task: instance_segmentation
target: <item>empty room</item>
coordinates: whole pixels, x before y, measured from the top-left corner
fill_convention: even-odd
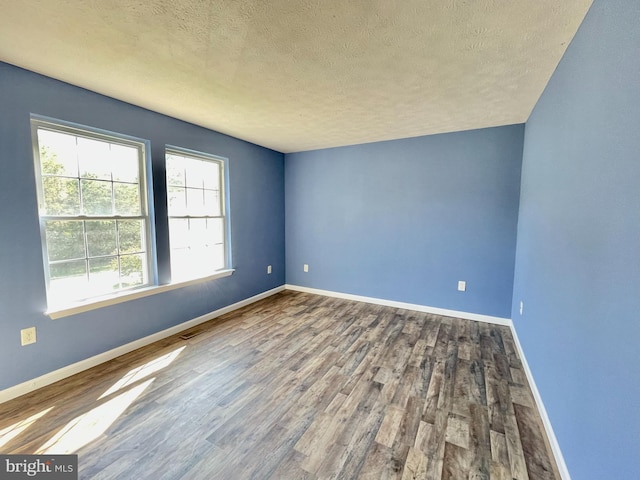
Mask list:
[[[163,479],[640,479],[640,3],[636,0],[392,1],[119,0],[0,1],[0,478]]]

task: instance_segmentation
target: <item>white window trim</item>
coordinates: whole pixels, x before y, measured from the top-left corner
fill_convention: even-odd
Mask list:
[[[232,275],[235,269],[225,269],[218,271],[211,275],[199,278],[191,279],[163,285],[155,285],[137,288],[133,290],[122,292],[116,294],[98,297],[85,301],[64,305],[56,306],[47,310],[45,314],[52,319],[57,319],[110,306],[169,291],[225,277]]]
[[[219,164],[220,172],[220,189],[221,215],[217,218],[223,218],[224,257],[225,265],[223,268],[212,273],[211,276],[214,276],[220,272],[224,272],[229,270],[233,271],[232,264],[230,229],[228,189],[228,158],[212,154],[167,144],[165,147],[165,162],[167,155],[172,154],[207,161],[212,161]],[[178,283],[188,283],[192,281],[198,281],[198,277],[175,280]],[[174,218],[179,218],[182,216],[172,216],[167,211],[167,220]],[[168,193],[168,183],[166,187]],[[171,265],[171,257],[169,262]],[[204,278],[209,278],[209,275]]]
[[[38,220],[40,224],[40,230],[45,277],[47,285],[47,312],[61,310],[56,307],[52,308],[52,305],[59,305],[50,296],[48,284],[49,280],[49,268],[46,261],[46,244],[43,226],[43,217],[49,217],[41,214],[44,199],[42,195],[42,178],[38,137],[38,129],[41,128],[76,135],[99,139],[103,141],[125,145],[134,146],[140,149],[139,182],[141,194],[144,193],[141,198],[141,217],[145,222],[145,234],[148,283],[141,286],[123,290],[104,296],[98,296],[73,302],[73,305],[79,305],[101,303],[103,298],[112,297],[127,297],[135,290],[148,290],[158,286],[155,271],[156,254],[152,247],[153,243],[152,238],[154,231],[152,224],[149,195],[150,191],[148,175],[148,162],[149,142],[143,139],[120,133],[109,132],[101,129],[38,115],[31,114],[31,138],[34,155],[34,164],[37,187],[38,209]],[[73,218],[80,220],[92,220],[93,216],[80,215]],[[108,217],[118,219],[118,215]],[[130,217],[119,216],[125,219]]]
[[[147,228],[146,235],[150,283],[145,285],[69,303],[54,303],[47,295],[48,309],[43,313],[52,319],[57,319],[95,310],[178,289],[230,276],[236,271],[231,266],[229,228],[226,167],[228,158],[197,152],[188,149],[166,145],[165,152],[172,152],[182,155],[194,156],[219,161],[223,170],[221,181],[223,210],[225,221],[225,260],[228,266],[203,277],[177,280],[168,284],[158,285],[156,273],[156,253],[153,249],[152,235],[154,231],[152,221],[152,203],[148,196],[150,192],[148,173],[147,157],[150,147],[147,140],[120,133],[116,134],[96,128],[64,121],[39,115],[31,114],[32,140],[36,138],[38,126],[71,133],[87,134],[117,143],[142,145],[141,179],[146,194],[142,196]],[[33,143],[35,168],[40,168],[37,143]],[[41,172],[37,172],[36,181],[41,182]],[[40,192],[38,187],[38,203],[40,204]],[[42,243],[44,250],[46,244]]]

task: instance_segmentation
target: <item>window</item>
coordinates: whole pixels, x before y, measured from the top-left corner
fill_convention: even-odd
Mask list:
[[[171,265],[172,282],[208,276],[227,267],[227,250],[226,233],[227,229],[224,200],[224,160],[204,154],[188,152],[176,149],[166,149],[166,166]]]
[[[62,305],[150,284],[150,254],[148,245],[149,229],[144,162],[145,154],[144,143],[123,138],[32,118],[32,126],[40,221],[49,308],[53,305]]]

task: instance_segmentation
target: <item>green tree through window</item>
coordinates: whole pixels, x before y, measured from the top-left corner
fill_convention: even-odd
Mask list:
[[[141,194],[144,190],[140,172],[142,144],[122,144],[101,138],[89,138],[89,134],[57,129],[35,123],[38,158],[40,213],[45,243],[45,264],[48,274],[48,298],[55,303],[88,298],[148,283],[148,254],[146,246],[146,208]]]

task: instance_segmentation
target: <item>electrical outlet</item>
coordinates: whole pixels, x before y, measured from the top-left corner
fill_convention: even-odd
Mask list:
[[[458,281],[458,291],[464,292],[465,290],[466,292],[466,281]]]
[[[267,267],[267,274],[271,274],[272,272],[272,267],[273,266],[269,265]]]
[[[23,329],[21,331],[21,345],[23,346],[31,344],[36,343],[36,328],[34,327],[29,327],[31,328]]]
[[[309,266],[308,264],[304,264],[303,266],[303,270],[304,272],[308,272],[309,270]]]
[[[523,314],[523,301],[520,301],[519,310],[520,315],[522,316]]]

